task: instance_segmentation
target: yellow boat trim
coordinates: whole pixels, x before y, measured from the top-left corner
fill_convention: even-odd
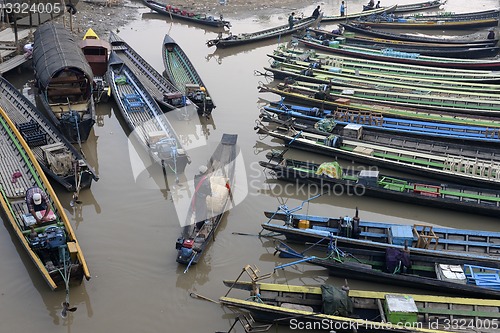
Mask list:
[[[304,318],[313,316],[320,320],[324,319],[337,321],[340,322],[349,322],[358,323],[360,327],[376,327],[377,329],[398,330],[398,331],[407,330],[408,332],[437,333],[444,333],[448,331],[428,329],[414,327],[396,326],[391,323],[376,322],[362,319],[351,318],[329,315],[307,311],[286,308],[249,301],[227,297],[222,297],[219,299],[222,303],[226,302],[228,306],[239,304],[247,306],[250,308],[256,308],[272,310],[290,314],[294,317],[299,316]]]
[[[77,255],[82,265],[84,273],[86,279],[89,280],[91,277],[87,264],[75,235],[66,213],[50,183],[31,150],[22,137],[14,123],[11,120],[6,114],[4,110],[0,106],[0,115],[6,122],[22,146],[32,163],[39,177],[46,188],[57,209],[58,214],[64,225],[69,239],[75,242],[78,251]],[[8,214],[11,223],[18,236],[34,261],[39,266],[43,267],[42,272],[47,272],[44,266],[32,250],[21,231],[18,227],[15,218],[10,212],[6,203],[0,195],[4,209]],[[43,275],[50,284],[52,289],[56,289],[57,287],[48,273]]]
[[[85,34],[82,39],[84,40],[89,39],[99,39],[98,35],[95,32],[92,28],[89,28]]]

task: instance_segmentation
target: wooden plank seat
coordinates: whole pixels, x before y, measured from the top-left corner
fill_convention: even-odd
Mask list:
[[[78,87],[66,88],[68,87],[49,87],[49,89],[47,92],[48,96],[51,97],[67,96],[76,95],[82,95],[83,93],[82,89]]]

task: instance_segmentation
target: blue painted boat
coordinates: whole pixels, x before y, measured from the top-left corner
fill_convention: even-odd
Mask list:
[[[482,265],[500,269],[500,232],[493,232],[474,230],[466,230],[423,225],[406,225],[360,220],[357,209],[354,217],[345,216],[337,218],[294,213],[302,207],[290,209],[281,205],[277,211],[264,211],[265,215],[269,220],[261,225],[263,229],[273,234],[284,235],[287,240],[298,243],[328,244],[332,240],[337,246],[374,251],[384,251],[390,248],[405,249],[416,255],[467,261],[473,261]]]
[[[495,144],[500,143],[500,134],[499,129],[487,126],[453,124],[388,117],[384,117],[380,114],[364,114],[360,112],[336,111],[320,109],[316,107],[308,107],[296,105],[285,104],[283,100],[270,106],[265,106],[263,109],[264,117],[268,113],[279,115],[281,119],[288,119],[293,118],[313,122],[318,122],[325,118],[335,119],[335,123],[344,126],[350,124],[359,124],[368,129],[400,134],[406,134],[464,141],[471,141]]]

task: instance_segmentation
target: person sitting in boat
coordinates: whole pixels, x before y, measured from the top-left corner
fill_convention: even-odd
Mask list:
[[[315,18],[316,20],[320,15],[321,11],[320,10],[320,6],[319,4],[313,12],[311,16]]]
[[[25,199],[29,213],[36,219],[36,224],[40,224],[48,220],[48,216],[50,212],[49,205],[49,201],[48,197],[44,191],[38,187],[32,187],[27,190],[25,195]],[[37,212],[44,211],[44,215],[40,218],[36,213]]]
[[[491,40],[495,39],[495,32],[493,28],[491,29],[490,29],[488,34],[487,39]]]
[[[375,5],[374,0],[370,0],[367,5],[368,9],[373,9]]]
[[[195,175],[194,179],[195,189],[195,199],[194,197],[195,209],[196,227],[199,231],[203,225],[208,217],[208,213],[206,201],[208,196],[212,195],[210,179],[207,173],[208,169],[205,165],[199,166],[199,174]]]
[[[381,8],[380,1],[378,1],[375,7],[375,8],[379,9],[377,8]]]
[[[293,28],[295,19],[294,17],[295,13],[293,11],[288,18],[289,28],[291,30]]]

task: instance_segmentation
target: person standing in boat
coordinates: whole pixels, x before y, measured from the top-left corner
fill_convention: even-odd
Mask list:
[[[492,27],[489,31],[488,36],[487,34],[487,39],[491,40],[495,39],[495,32],[493,28]]]
[[[295,13],[293,11],[289,17],[288,18],[289,28],[291,31],[292,27],[293,29],[294,23],[295,18],[294,17]]]
[[[340,15],[341,17],[345,16],[345,11],[346,7],[345,5],[345,1],[343,1],[341,2],[340,11]]]
[[[316,19],[320,16],[321,12],[320,10],[320,6],[319,4],[313,12],[311,16],[315,18]]]
[[[195,189],[195,196],[194,200],[195,208],[196,228],[199,229],[202,227],[208,217],[208,213],[206,201],[207,197],[212,195],[210,180],[207,172],[208,168],[203,164],[199,169],[199,174],[195,175],[194,179]]]
[[[49,206],[49,201],[48,197],[44,191],[38,187],[35,186],[28,189],[25,194],[25,199],[29,213],[36,219],[36,224],[40,224],[48,220],[48,216],[50,211]],[[39,218],[36,213],[40,211],[45,211],[43,217]]]

